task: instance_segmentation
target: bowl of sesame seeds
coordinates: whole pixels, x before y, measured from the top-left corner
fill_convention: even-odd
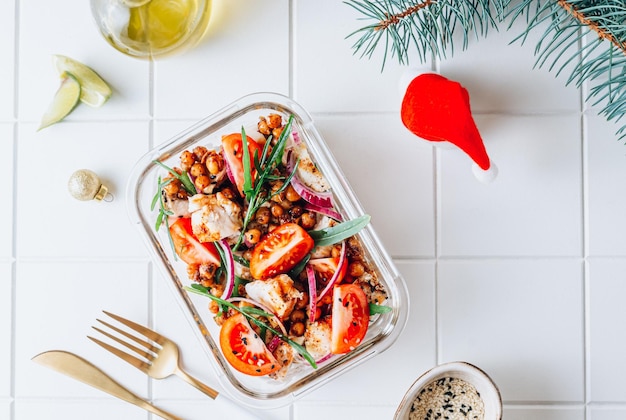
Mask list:
[[[422,374],[411,386],[402,400],[394,416],[394,420],[502,420],[502,402],[499,390],[491,378],[481,369],[467,362],[449,362],[437,366]]]

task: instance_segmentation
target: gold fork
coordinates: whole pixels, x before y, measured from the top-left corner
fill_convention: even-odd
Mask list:
[[[93,329],[137,354],[141,359],[100,340],[90,336],[88,338],[151,377],[155,379],[163,379],[172,375],[177,375],[216,401],[226,406],[225,409],[235,414],[237,419],[259,419],[251,413],[222,395],[216,390],[206,385],[187,373],[180,367],[181,359],[179,348],[173,341],[148,328],[107,311],[102,311],[108,316],[148,339],[147,341],[115,326],[103,320],[97,319],[98,322],[126,338],[133,341],[141,346],[140,348],[98,327],[92,326]]]

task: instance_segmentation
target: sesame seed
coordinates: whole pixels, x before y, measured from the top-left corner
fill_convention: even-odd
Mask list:
[[[412,404],[409,415],[409,420],[427,420],[439,418],[454,420],[465,420],[469,419],[480,420],[484,420],[484,403],[475,387],[466,381],[456,378],[446,377],[434,381],[426,385],[417,395]]]

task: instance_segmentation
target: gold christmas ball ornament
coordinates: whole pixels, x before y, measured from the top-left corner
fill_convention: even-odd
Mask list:
[[[82,201],[96,200],[97,201],[112,201],[112,195],[108,192],[108,188],[101,182],[97,174],[90,170],[86,169],[81,169],[74,172],[70,177],[68,184],[68,189],[71,195],[76,199]]]

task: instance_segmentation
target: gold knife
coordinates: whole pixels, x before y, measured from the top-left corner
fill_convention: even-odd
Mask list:
[[[167,420],[182,420],[182,419],[151,404],[136,395],[121,385],[97,367],[79,356],[69,352],[56,350],[40,353],[32,358],[33,361],[76,379],[82,382],[149,411]]]

